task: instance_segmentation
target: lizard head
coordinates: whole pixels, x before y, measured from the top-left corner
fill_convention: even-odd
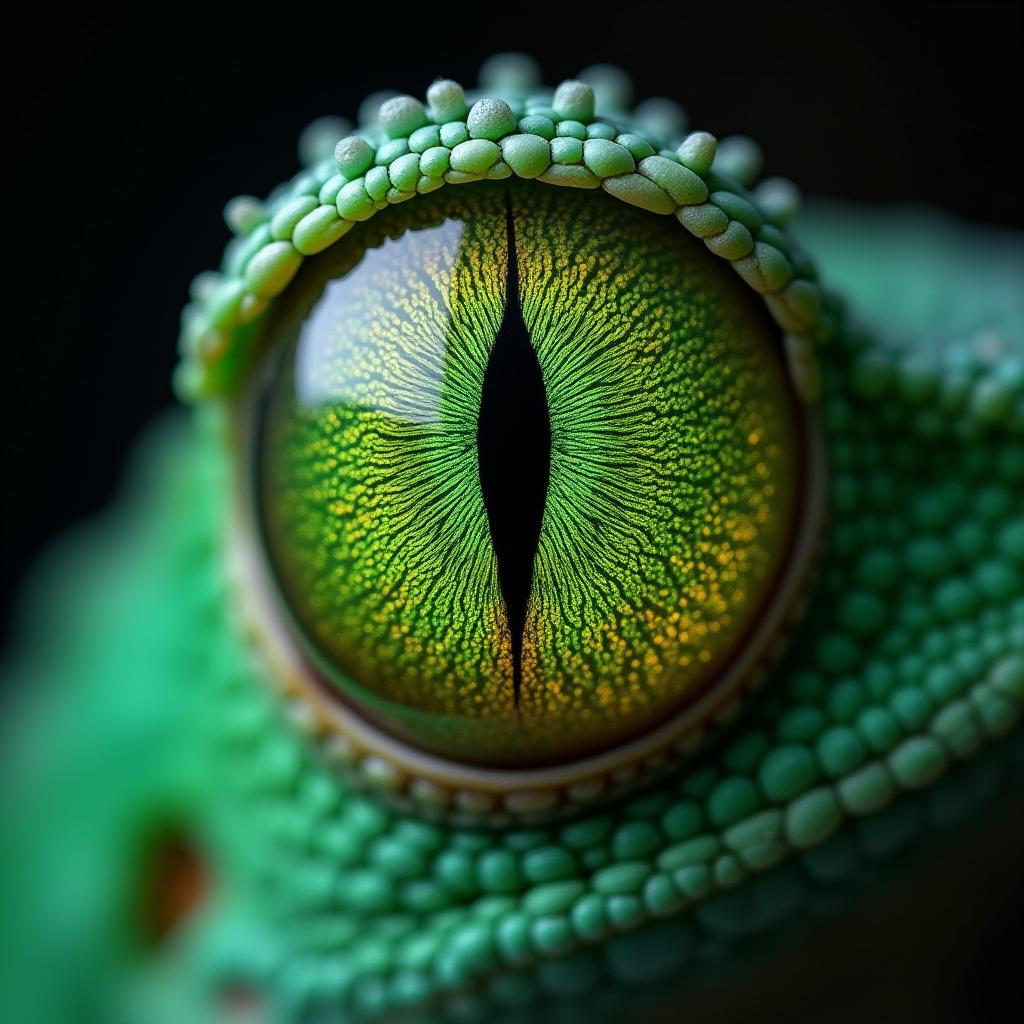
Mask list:
[[[197,277],[184,315],[178,393],[196,407],[198,428],[186,442],[147,447],[145,459],[169,481],[129,537],[116,596],[98,603],[90,590],[67,630],[66,672],[81,684],[66,704],[53,770],[4,818],[19,822],[29,851],[20,858],[48,877],[48,896],[20,919],[23,947],[57,920],[79,1007],[118,1002],[108,1020],[647,1020],[651,1012],[726,963],[742,964],[753,939],[857,893],[858,879],[935,827],[966,819],[1002,778],[1024,708],[1024,311],[1020,243],[890,212],[819,215],[796,230],[827,270],[822,274],[789,228],[796,190],[781,179],[758,181],[760,153],[751,141],[689,130],[683,111],[667,100],[630,105],[627,79],[613,68],[544,88],[531,62],[493,59],[470,92],[440,79],[425,94],[372,99],[355,127],[318,121],[301,139],[302,170],[262,202],[243,196],[227,205],[233,235],[220,269]],[[149,887],[147,942],[125,928],[125,877]],[[4,892],[36,897],[6,870]],[[75,648],[69,638],[101,629],[101,638]]]
[[[340,808],[320,817],[300,811],[308,844],[300,855],[265,837],[278,877],[303,866],[331,877],[321,899],[289,904],[308,924],[329,908],[346,926],[304,959],[294,997],[301,1006],[341,1005],[375,1011],[618,993],[676,973],[702,946],[765,929],[815,881],[792,880],[800,858],[870,857],[871,827],[1015,727],[1024,699],[1021,647],[1024,457],[1004,440],[1024,429],[1020,352],[949,323],[928,337],[865,327],[822,282],[812,260],[787,231],[796,192],[778,178],[759,183],[757,146],[687,129],[683,112],[664,100],[627,109],[622,76],[605,68],[544,90],[527,60],[493,61],[476,92],[442,79],[420,100],[399,95],[374,106],[356,132],[321,123],[306,137],[307,167],[265,203],[236,199],[227,212],[238,233],[219,276],[202,278],[185,321],[179,388],[199,403],[221,406],[235,484],[228,529],[236,596],[261,663],[250,688],[272,685],[282,696],[300,760]]]

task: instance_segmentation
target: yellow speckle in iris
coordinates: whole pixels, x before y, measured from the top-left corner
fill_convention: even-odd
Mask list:
[[[801,439],[775,327],[736,274],[675,224],[596,195],[506,183],[474,185],[386,211],[307,264],[279,305],[260,443],[260,490],[264,538],[285,599],[325,679],[375,720],[428,750],[475,763],[536,765],[602,750],[654,726],[712,685],[745,641],[786,560],[796,514]],[[508,204],[513,208],[522,314],[542,372],[551,430],[549,478],[521,646],[522,684],[518,707],[512,687],[512,645],[480,483],[476,435],[484,376],[505,308]]]

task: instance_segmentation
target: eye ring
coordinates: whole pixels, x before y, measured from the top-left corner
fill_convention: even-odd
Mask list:
[[[539,821],[571,815],[597,800],[610,798],[656,779],[682,760],[695,754],[733,721],[746,699],[758,691],[785,650],[790,631],[802,617],[823,554],[827,471],[824,439],[814,407],[801,401],[798,419],[804,446],[802,484],[791,551],[770,599],[727,668],[700,696],[656,728],[612,749],[556,765],[534,768],[499,768],[474,766],[416,748],[371,722],[325,682],[302,650],[261,547],[250,474],[244,471],[252,459],[258,398],[254,389],[236,400],[230,426],[240,458],[236,462],[228,550],[229,570],[244,630],[278,692],[292,721],[310,737],[324,761],[341,772],[353,787],[375,793],[403,811],[473,826]],[[804,393],[794,380],[796,394]]]
[[[261,548],[249,475],[243,472],[235,482],[231,559],[245,624],[293,718],[309,732],[324,757],[351,780],[419,813],[477,824],[541,819],[565,813],[651,779],[701,747],[736,715],[743,697],[758,687],[779,655],[813,581],[823,536],[825,473],[823,440],[814,410],[819,388],[816,348],[832,334],[833,299],[818,286],[813,266],[781,229],[789,211],[771,198],[787,189],[747,191],[754,173],[750,146],[723,145],[717,157],[714,137],[698,131],[682,138],[674,154],[639,122],[616,114],[616,123],[595,116],[590,88],[574,81],[533,100],[479,100],[470,108],[456,82],[440,82],[428,92],[429,113],[409,96],[386,104],[379,127],[338,143],[335,168],[321,160],[266,209],[240,204],[245,217],[227,217],[241,235],[229,249],[223,277],[203,278],[185,317],[178,389],[189,397],[228,395],[240,467],[251,464],[255,417],[255,389],[240,387],[259,348],[263,314],[294,277],[303,257],[322,251],[376,210],[443,185],[513,176],[536,177],[549,184],[601,187],[612,196],[655,214],[671,213],[714,256],[725,260],[762,300],[781,331],[779,358],[793,401],[801,468],[788,555],[747,635],[699,696],[665,721],[614,748],[538,767],[481,767],[415,747],[370,721],[319,676],[293,631]],[[411,193],[385,187],[396,152],[409,150],[416,133],[428,130],[431,119],[464,140],[500,154],[492,167],[450,171]],[[525,167],[517,150],[536,148],[535,124],[550,120],[560,139],[601,143],[599,157],[576,166]]]

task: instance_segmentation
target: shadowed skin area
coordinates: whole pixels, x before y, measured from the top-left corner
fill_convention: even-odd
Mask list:
[[[825,563],[804,621],[760,700],[716,747],[653,787],[567,822],[489,830],[430,823],[355,792],[324,764],[272,695],[238,624],[222,553],[228,510],[229,452],[215,417],[167,423],[142,442],[120,499],[100,524],[64,544],[42,567],[25,607],[27,633],[5,669],[21,699],[6,717],[0,776],[0,988],[3,1019],[31,1024],[248,1021],[648,1021],[668,1000],[679,1011],[706,970],[740,970],[756,936],[781,935],[794,921],[865,898],[862,885],[906,848],[934,857],[941,835],[971,827],[1001,791],[1019,791],[1024,690],[1024,452],[1024,302],[1019,289],[1024,253],[1020,235],[970,228],[938,217],[836,208],[807,220],[798,231],[854,309],[824,359],[821,409],[831,467],[832,512]],[[152,836],[170,833],[204,862],[198,903],[170,914],[154,949],[151,899],[139,899],[139,885],[156,875]],[[869,978],[875,961],[862,944],[845,955]],[[468,447],[469,480],[480,476],[475,443]],[[467,428],[476,442],[476,402]]]

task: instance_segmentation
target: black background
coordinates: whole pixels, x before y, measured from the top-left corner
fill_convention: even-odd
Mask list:
[[[564,16],[555,3],[528,13],[521,7],[412,8],[347,4],[282,7],[265,20],[254,5],[218,20],[210,10],[64,11],[47,6],[25,11],[30,23],[5,35],[3,184],[5,259],[2,438],[4,513],[0,618],[6,625],[10,595],[42,543],[107,502],[132,439],[153,412],[169,403],[179,313],[192,275],[216,264],[228,236],[219,211],[235,193],[263,194],[296,171],[295,141],[304,124],[325,112],[350,115],[365,94],[387,86],[420,95],[438,74],[473,83],[481,58],[500,49],[523,49],[537,54],[551,83],[597,61],[613,61],[631,70],[639,97],[662,94],[683,100],[695,125],[723,135],[742,130],[761,140],[769,171],[793,177],[806,192],[870,201],[923,200],[982,221],[1024,224],[1020,170],[1014,142],[1021,118],[1021,12],[1017,4],[781,10],[635,6],[637,25],[623,24],[622,7],[606,17],[574,4]]]
[[[133,437],[155,411],[169,404],[179,314],[192,275],[216,264],[228,235],[219,211],[235,193],[263,194],[295,171],[295,141],[304,124],[323,113],[351,114],[366,93],[387,86],[420,95],[437,74],[473,83],[480,60],[496,50],[525,49],[537,55],[551,84],[598,60],[619,63],[633,74],[639,97],[662,94],[682,99],[694,125],[718,133],[749,132],[765,145],[768,172],[792,176],[807,193],[877,202],[926,201],[975,220],[1024,226],[1018,138],[1022,119],[1021,7],[973,4],[736,11],[723,5],[621,6],[608,17],[579,5],[542,7],[419,5],[412,14],[391,4],[281,6],[266,21],[255,6],[218,21],[210,10],[64,11],[49,6],[23,12],[30,24],[5,31],[3,153],[4,320],[2,425],[4,510],[0,616],[6,628],[12,596],[38,550],[64,527],[103,508]],[[1011,996],[1020,1008],[1021,888],[1017,869],[982,902],[1003,904],[974,946],[950,1020],[993,1019]],[[962,874],[956,893],[939,891],[910,911],[904,953],[947,920],[941,901],[956,894],[958,913],[970,915],[977,873]],[[878,997],[884,1009],[901,985],[899,959]],[[932,966],[926,941],[915,962],[926,978]],[[938,904],[926,923],[923,905]],[[1020,820],[1009,841],[1020,841]]]

